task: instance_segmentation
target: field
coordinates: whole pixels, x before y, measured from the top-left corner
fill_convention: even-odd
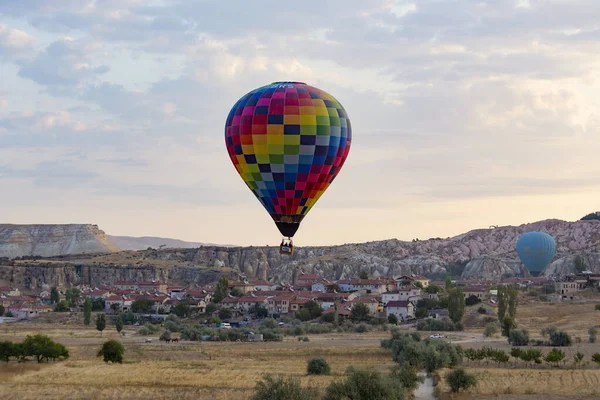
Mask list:
[[[117,338],[114,327],[109,325],[102,336],[92,327],[85,327],[75,321],[65,326],[66,318],[53,314],[31,323],[20,323],[0,326],[0,340],[22,340],[27,334],[44,333],[68,347],[72,357],[66,361],[48,364],[24,363],[0,364],[0,398],[5,399],[139,399],[175,397],[181,399],[248,399],[256,382],[266,373],[299,377],[303,385],[324,388],[333,380],[342,377],[348,365],[378,369],[385,373],[393,364],[390,353],[379,346],[380,339],[389,337],[389,332],[351,333],[309,335],[310,342],[299,342],[292,336],[282,342],[260,343],[225,342],[181,342],[177,344],[159,343],[157,335],[152,336],[153,343],[144,343],[145,338],[136,334],[132,327],[125,327],[126,337],[119,337],[126,347],[125,361],[124,365],[107,365],[95,356],[101,344],[108,338]],[[492,363],[466,363],[466,368],[478,377],[478,385],[467,393],[452,397],[467,400],[500,398],[510,400],[534,400],[591,399],[600,397],[600,370],[589,362],[591,353],[600,351],[600,345],[587,343],[587,328],[598,323],[600,312],[594,312],[594,303],[574,304],[556,304],[524,303],[519,309],[519,325],[528,328],[533,336],[538,336],[542,327],[556,326],[567,330],[574,336],[583,340],[567,349],[569,364],[558,369],[545,365],[527,369],[522,365],[499,368]],[[510,346],[501,338],[483,340],[478,330],[451,335],[452,340],[461,344],[464,348],[487,346],[509,350]],[[325,357],[332,367],[332,375],[323,377],[307,377],[306,362],[313,357]],[[589,364],[582,369],[573,369],[569,367],[572,354],[577,351],[584,353]],[[447,392],[447,387],[442,382],[441,387]],[[550,349],[542,348],[545,353]]]

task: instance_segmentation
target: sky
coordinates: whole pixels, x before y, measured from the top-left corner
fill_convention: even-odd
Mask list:
[[[304,220],[295,238],[296,245],[329,245],[395,238],[406,240],[445,237],[492,225],[515,225],[550,218],[574,220],[600,208],[600,22],[599,0],[420,0],[415,2],[395,0],[216,1],[160,0],[0,0],[0,223],[93,223],[112,235],[161,236],[193,241],[246,245],[279,244],[280,235],[269,215],[240,178],[227,155],[224,139],[224,122],[231,107],[243,94],[273,81],[301,81],[329,92],[343,104],[353,125],[352,149],[340,174]]]

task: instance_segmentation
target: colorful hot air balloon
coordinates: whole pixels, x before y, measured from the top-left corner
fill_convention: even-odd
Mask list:
[[[543,232],[529,232],[522,235],[517,242],[516,247],[517,254],[522,262],[531,273],[539,273],[547,266],[555,255],[556,247],[556,243],[554,238],[548,234]]]
[[[341,169],[349,152],[351,143],[351,124],[343,107],[335,98],[324,91],[300,82],[275,82],[249,92],[236,102],[228,115],[225,127],[225,137],[228,153],[240,176],[269,213],[283,236],[282,247],[284,253],[292,254],[293,249],[291,239],[297,231],[302,220],[333,181]]]

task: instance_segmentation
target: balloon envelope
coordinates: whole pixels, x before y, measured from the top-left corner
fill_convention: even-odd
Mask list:
[[[239,174],[273,219],[284,237],[293,237],[302,220],[333,181],[341,169],[349,152],[351,143],[351,124],[343,107],[335,98],[324,91],[300,82],[276,82],[249,92],[235,103],[228,116],[225,127],[225,137],[228,153]]]
[[[530,272],[540,272],[547,266],[555,255],[556,245],[555,239],[547,233],[541,232],[530,232],[522,235],[517,242],[516,249],[518,255],[520,259]]]

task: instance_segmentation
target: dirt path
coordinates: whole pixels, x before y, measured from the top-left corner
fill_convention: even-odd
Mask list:
[[[420,384],[420,385],[414,392],[414,399],[417,400],[436,400],[436,399],[433,393],[434,391],[433,381],[431,377],[428,377],[423,371],[419,375],[425,378],[424,382]]]

